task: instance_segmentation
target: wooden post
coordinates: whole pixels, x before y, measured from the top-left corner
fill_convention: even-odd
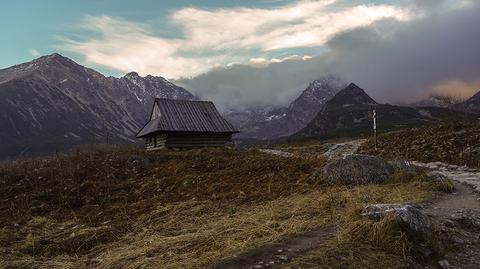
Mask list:
[[[373,126],[374,136],[374,140],[375,150],[377,150],[377,132],[376,115],[376,109],[374,106],[373,111]]]

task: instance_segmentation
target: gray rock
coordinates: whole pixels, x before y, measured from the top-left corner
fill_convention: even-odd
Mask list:
[[[450,228],[455,228],[455,223],[453,221],[449,220],[444,220],[443,224],[444,224],[445,227]]]
[[[473,228],[480,229],[480,210],[478,209],[464,209],[456,211],[455,212],[451,217],[451,220],[453,220],[461,224],[461,225]]]
[[[391,172],[387,163],[381,158],[374,156],[354,154],[355,155],[349,155],[342,159],[335,160],[330,162],[321,170],[320,175],[323,179],[330,183],[339,184],[358,184],[356,185],[375,183],[383,183],[390,179]]]
[[[434,179],[434,180],[444,184],[451,182],[451,181],[448,177],[441,173],[437,171],[431,171],[426,174]]]
[[[414,236],[419,236],[425,239],[431,237],[433,230],[432,223],[428,216],[427,216],[417,208],[411,205],[407,204],[373,204],[365,207],[362,211],[362,215],[371,219],[378,221],[384,218],[388,214],[392,214],[397,217],[400,225],[410,234]]]
[[[134,168],[136,170],[141,170],[147,166],[151,164],[150,160],[141,156],[137,155],[133,155],[128,158],[128,164]]]
[[[446,260],[440,260],[438,263],[441,268],[443,269],[447,269],[451,268],[449,262]]]
[[[408,173],[417,174],[416,175],[424,173],[428,171],[429,170],[425,168],[414,164],[408,161],[402,160],[393,160],[395,161],[390,161],[389,164],[392,170],[396,172],[404,172]]]
[[[465,240],[463,240],[463,239],[459,237],[454,235],[454,236],[451,237],[450,240],[454,245],[460,247],[466,244]]]

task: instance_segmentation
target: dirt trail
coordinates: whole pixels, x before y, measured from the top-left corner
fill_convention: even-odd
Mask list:
[[[445,255],[446,266],[443,268],[460,269],[480,268],[480,203],[479,199],[480,183],[480,172],[474,169],[437,162],[433,163],[429,163],[411,162],[417,165],[429,168],[442,174],[453,180],[455,184],[455,192],[439,199],[426,206],[424,210],[431,218],[439,224],[443,231],[450,240],[449,245],[455,249],[449,252]]]
[[[361,145],[367,140],[364,139],[360,139],[358,140],[354,140],[342,143],[330,144],[326,144],[330,146],[328,150],[323,154],[326,157],[331,160],[334,159],[340,159],[352,154],[356,152]]]
[[[480,268],[480,170],[473,169],[462,166],[451,165],[439,162],[425,163],[413,161],[410,163],[420,166],[428,168],[441,174],[453,180],[455,185],[456,191],[453,193],[442,197],[424,206],[423,210],[437,223],[442,227],[442,231],[451,239],[450,245],[454,247],[454,251],[447,253],[440,268],[461,269]],[[354,154],[357,150],[365,141],[364,139],[335,144],[328,144],[322,145],[323,152],[318,152],[331,160],[336,159],[343,158],[348,155]],[[262,150],[263,152],[289,158],[297,156],[288,152],[277,150]],[[264,261],[269,260],[275,247],[266,247],[268,250],[265,255],[256,256],[258,261]],[[265,263],[260,264],[251,264],[245,267],[214,267],[217,268],[266,268]],[[308,251],[308,249],[305,249],[293,252],[293,256],[297,256],[304,252]],[[308,240],[308,233],[297,238],[299,241]],[[283,248],[288,248],[291,241],[287,240],[283,243]],[[312,249],[316,246],[322,245],[317,242],[317,245],[312,245]],[[335,231],[331,231],[332,238]],[[246,256],[251,255],[247,253]],[[439,268],[435,266],[432,268]]]
[[[257,248],[231,259],[228,259],[209,268],[212,269],[233,269],[280,268],[292,259],[309,251],[320,247],[328,240],[334,237],[336,228],[333,226],[327,226],[311,231],[274,243]]]
[[[463,166],[451,165],[439,162],[424,163],[418,162],[412,162],[413,164],[431,169],[440,173],[459,183],[465,184],[472,188],[475,192],[480,193],[480,170],[470,168]]]
[[[295,155],[291,153],[278,150],[270,149],[259,149],[259,151],[265,153],[274,155],[284,157],[295,157]]]

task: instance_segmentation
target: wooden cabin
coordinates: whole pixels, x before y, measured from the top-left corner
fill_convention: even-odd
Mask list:
[[[153,150],[165,148],[221,147],[233,146],[232,135],[239,132],[231,124],[222,117],[212,102],[208,101],[193,101],[156,98],[151,112],[150,119],[137,135],[138,138],[145,138],[145,150]]]

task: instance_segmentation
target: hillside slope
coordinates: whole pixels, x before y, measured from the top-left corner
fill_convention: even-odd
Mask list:
[[[274,108],[254,108],[243,111],[231,111],[225,116],[240,128],[242,132],[235,137],[239,138],[250,138],[264,140],[268,140],[290,135],[305,127],[331,98],[341,89],[347,84],[344,81],[336,76],[329,75],[312,82],[309,85],[288,107]]]
[[[52,152],[65,149],[75,145],[86,143],[105,143],[109,142],[124,143],[136,142],[134,135],[147,120],[154,97],[162,97],[178,99],[196,99],[193,95],[184,89],[174,85],[162,78],[149,76],[143,78],[134,73],[130,73],[121,78],[106,77],[92,69],[86,68],[58,54],[52,54],[27,63],[0,70],[0,147],[0,158]]]
[[[390,243],[388,250],[378,248],[362,234],[353,234],[347,229],[354,223],[363,225],[366,235],[375,228],[375,223],[360,218],[359,209],[368,203],[420,202],[430,198],[436,193],[436,185],[432,180],[410,179],[398,182],[360,186],[332,186],[324,184],[310,176],[325,163],[322,158],[288,158],[262,153],[256,150],[240,151],[221,149],[146,152],[133,148],[93,148],[71,155],[0,163],[0,251],[0,268],[207,268],[226,259],[237,257],[246,251],[324,227],[339,227],[342,231],[342,245],[336,237],[326,242],[335,253],[323,252],[326,267],[336,267],[338,253],[344,253],[341,264],[348,268],[364,268],[357,265],[375,264],[374,268],[392,268],[391,264],[406,265],[413,261],[413,257],[401,247],[405,241],[402,230],[394,228],[378,239]]]
[[[377,114],[377,127],[379,132],[383,132],[402,128],[420,126],[440,121],[457,120],[472,120],[475,116],[446,108],[432,107],[409,107],[397,106],[386,104],[380,104],[367,95],[364,90],[352,83],[334,96],[307,126],[291,137],[293,139],[302,139],[315,137],[324,138],[359,136],[371,134],[373,125],[372,112],[375,107]]]
[[[480,125],[477,123],[452,123],[405,130],[383,134],[378,137],[378,150],[374,151],[373,142],[370,140],[359,149],[360,153],[379,155],[387,159],[399,159],[414,160],[424,162],[431,162],[438,161],[456,165],[466,165],[470,167],[480,167]]]
[[[480,91],[465,101],[455,105],[455,108],[458,109],[463,110],[474,113],[480,113]]]

